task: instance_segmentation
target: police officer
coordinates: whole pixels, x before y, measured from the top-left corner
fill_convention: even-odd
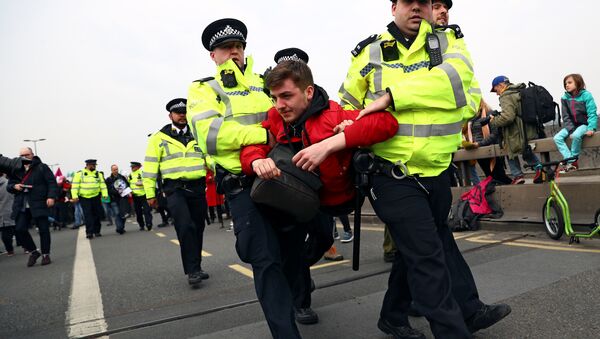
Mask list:
[[[206,163],[203,155],[192,135],[186,119],[186,99],[178,98],[168,102],[166,106],[171,123],[166,125],[159,131],[151,136],[148,142],[144,164],[145,170],[143,181],[146,197],[150,206],[157,208],[156,186],[158,178],[162,179],[162,188],[167,197],[167,205],[172,214],[175,228],[180,245],[184,273],[188,275],[188,283],[194,287],[198,287],[204,279],[208,279],[209,275],[202,270],[201,263],[202,259],[201,254],[203,245],[204,217],[207,209],[206,205],[205,190]]]
[[[250,187],[253,179],[241,173],[240,150],[243,145],[268,143],[269,137],[260,124],[266,117],[266,112],[273,106],[271,101],[264,91],[264,81],[260,75],[253,73],[253,61],[251,57],[245,58],[247,28],[241,21],[234,19],[220,19],[208,25],[202,35],[202,41],[216,65],[216,76],[195,81],[189,88],[188,103],[188,118],[197,141],[203,152],[208,153],[217,165],[217,187],[225,192],[233,219],[236,238],[236,250],[241,260],[252,265],[256,292],[272,335],[276,338],[299,338],[300,334],[294,319],[292,297],[286,278],[282,270],[279,243],[275,231],[250,198]]]
[[[101,234],[101,216],[103,212],[101,198],[108,199],[108,193],[103,173],[96,170],[97,163],[96,159],[85,160],[86,168],[75,173],[72,184],[71,193],[73,203],[80,202],[84,215],[86,227],[86,238],[91,239],[95,236],[100,238]]]
[[[412,299],[416,309],[429,320],[434,335],[439,338],[469,338],[474,331],[491,326],[511,312],[506,304],[486,305],[481,302],[470,270],[459,251],[446,223],[451,200],[448,170],[452,153],[460,146],[462,122],[475,114],[481,94],[473,74],[472,64],[459,29],[433,32],[430,22],[432,18],[432,1],[392,0],[392,13],[395,19],[387,27],[387,32],[364,39],[353,51],[352,63],[340,93],[341,101],[350,107],[361,108],[370,103],[366,111],[389,108],[398,120],[400,127],[395,137],[372,147],[377,159],[377,174],[372,176],[372,204],[377,214],[388,226],[400,253],[395,259],[378,323],[379,329],[398,338],[424,338],[423,334],[411,328],[406,313]]]
[[[134,207],[140,231],[144,231],[144,224],[149,232],[152,228],[152,219],[151,210],[146,200],[147,199],[143,183],[143,173],[141,169],[141,162],[130,162],[131,172],[128,177],[129,184],[132,191]]]

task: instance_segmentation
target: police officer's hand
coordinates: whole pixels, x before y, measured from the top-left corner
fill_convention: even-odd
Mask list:
[[[364,116],[374,112],[378,112],[386,110],[392,103],[392,99],[391,94],[387,93],[368,104],[364,109],[360,111],[359,115],[357,116],[356,120],[358,120]]]
[[[585,134],[587,136],[591,136],[589,137],[593,136],[594,132],[595,131],[590,130],[588,131],[586,131]]]
[[[50,208],[54,206],[55,202],[55,200],[51,198],[49,198],[48,200],[47,198],[46,204],[47,202],[47,207]]]
[[[352,120],[345,120],[341,122],[341,123],[334,127],[333,132],[337,134],[338,133],[340,133],[344,131],[345,127],[352,125],[355,122]]]
[[[147,199],[148,204],[151,208],[155,208],[155,210],[158,206],[157,199],[155,198],[149,198],[151,199]]]
[[[275,162],[270,158],[266,158],[262,159],[257,159],[252,162],[252,168],[254,172],[259,178],[264,179],[271,179],[277,177],[281,175],[280,169],[276,167]]]
[[[297,166],[307,171],[313,171],[331,154],[346,148],[345,133],[339,133],[301,150],[292,158],[292,162]]]
[[[18,183],[14,185],[14,189],[17,191],[22,191],[23,189],[23,184],[19,183]]]
[[[80,200],[78,198],[74,198],[70,200],[72,201],[71,202],[74,204],[78,202]]]

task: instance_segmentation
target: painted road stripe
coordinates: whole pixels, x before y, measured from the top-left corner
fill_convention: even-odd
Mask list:
[[[361,226],[360,230],[371,231],[384,232],[384,228],[382,227],[375,227]]]
[[[107,331],[107,325],[104,319],[102,298],[93,257],[93,253],[91,249],[90,240],[86,239],[85,228],[81,227],[78,233],[75,257],[73,271],[73,277],[68,311],[66,313],[66,319],[67,333],[70,338],[86,336],[95,333]]]
[[[318,265],[311,266],[310,269],[310,270],[314,270],[327,267],[344,264],[350,262],[350,260],[340,260],[342,261],[330,262]]]
[[[544,245],[538,242],[533,242],[518,240],[519,241],[507,242],[501,244],[503,245],[533,248],[550,250],[563,251],[575,252],[592,253],[600,253],[600,249],[595,249],[581,248],[570,246],[571,247],[562,246]],[[499,243],[502,241],[494,240],[489,240],[481,239],[481,237],[466,239],[468,241],[478,243],[484,243],[488,244]]]
[[[230,268],[244,275],[253,279],[253,274],[252,270],[237,264],[232,264],[234,265],[229,265]]]
[[[166,237],[166,236],[165,234],[160,232],[156,232],[155,234],[159,237],[164,238],[162,237]]]
[[[208,257],[212,256],[212,254],[203,250],[201,255],[203,256],[201,257]],[[180,242],[176,239],[172,239],[169,241],[179,246],[180,244]]]

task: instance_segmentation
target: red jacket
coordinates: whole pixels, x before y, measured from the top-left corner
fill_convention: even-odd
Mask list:
[[[355,192],[349,172],[354,148],[365,147],[384,141],[394,136],[398,128],[397,120],[388,112],[381,112],[368,115],[357,121],[352,125],[345,128],[346,149],[333,154],[326,158],[319,167],[320,178],[323,184],[320,193],[321,205],[328,206],[339,205],[348,201],[354,197]],[[354,120],[359,114],[360,110],[343,110],[341,106],[327,98],[327,94],[319,87],[315,85],[315,95],[309,107],[296,126],[302,127],[300,123],[304,122],[304,126],[301,132],[302,143],[306,147],[334,135],[333,128],[345,120]],[[251,164],[254,160],[266,158],[271,148],[267,145],[251,145],[243,148],[240,156],[243,172],[248,175],[254,175]],[[283,120],[275,108],[270,108],[267,119],[262,122],[263,127],[269,130],[275,136],[278,143],[289,143],[285,133],[290,131],[290,126],[286,124],[285,129]],[[293,136],[290,140],[294,143],[300,141],[300,136]]]
[[[209,170],[206,175],[206,194],[207,206],[212,207],[222,205],[224,204],[224,195],[220,194],[217,194],[216,189],[216,184],[213,172]]]

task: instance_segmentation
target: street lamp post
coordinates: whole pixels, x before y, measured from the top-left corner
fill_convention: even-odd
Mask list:
[[[33,142],[34,146],[34,151],[36,156],[38,155],[37,148],[37,142],[45,141],[47,139],[43,138],[39,138],[41,139],[25,139],[22,141],[27,142]]]

